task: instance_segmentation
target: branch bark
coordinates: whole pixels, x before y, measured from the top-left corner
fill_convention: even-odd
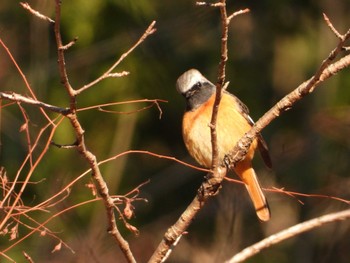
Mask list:
[[[321,64],[319,68],[311,78],[300,85],[294,90],[284,97],[279,101],[257,121],[250,131],[245,134],[237,143],[233,150],[225,157],[225,162],[231,169],[238,162],[244,158],[253,140],[258,133],[275,119],[281,115],[284,112],[292,108],[293,105],[307,95],[313,92],[316,87],[321,83],[350,65],[350,55],[346,55],[346,56],[333,63],[331,63],[339,54],[343,49],[344,44],[350,37],[350,28],[341,38],[336,48],[332,50],[328,56]]]
[[[253,245],[246,248],[226,262],[231,263],[235,263],[242,262],[247,259],[255,255],[264,249],[288,239],[296,236],[305,232],[324,225],[330,223],[350,219],[350,209],[348,209],[343,211],[332,213],[300,223],[268,237]]]

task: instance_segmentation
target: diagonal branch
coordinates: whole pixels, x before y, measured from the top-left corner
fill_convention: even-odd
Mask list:
[[[251,246],[246,248],[227,261],[229,263],[235,263],[242,262],[258,253],[263,249],[265,249],[273,245],[311,230],[322,226],[329,223],[346,220],[350,219],[350,209],[348,209],[343,211],[332,213],[300,223],[270,236]]]
[[[348,55],[331,64],[331,63],[339,54],[343,49],[344,44],[350,37],[350,28],[341,38],[337,46],[333,49],[325,60],[324,59],[319,68],[311,78],[300,85],[294,90],[288,94],[279,101],[257,121],[250,131],[245,134],[237,143],[233,150],[225,157],[225,162],[231,169],[238,162],[244,158],[255,136],[259,133],[270,123],[284,112],[292,108],[293,105],[307,95],[313,92],[316,87],[321,83],[345,68],[350,66],[350,55]]]
[[[55,23],[55,21],[50,18],[49,17],[42,14],[38,11],[34,10],[27,2],[20,2],[20,4],[23,8],[27,10],[32,14],[40,19],[45,20],[43,21],[47,21],[51,23]]]
[[[0,92],[0,99],[5,99],[11,101],[13,101],[19,103],[23,103],[31,105],[54,112],[64,115],[68,114],[70,110],[67,108],[63,108],[48,104],[29,97],[26,97],[22,95],[12,92],[11,93],[7,92]]]
[[[76,96],[77,95],[93,86],[104,79],[111,77],[119,77],[124,76],[129,74],[129,72],[122,71],[124,72],[120,73],[112,73],[112,72],[127,56],[145,40],[149,35],[153,34],[156,30],[154,26],[155,26],[156,21],[153,21],[149,26],[144,33],[139,39],[128,51],[121,55],[121,56],[105,73],[95,80],[90,83],[85,85],[74,92]]]
[[[0,45],[3,46],[4,49],[13,63],[20,75],[24,82],[26,87],[32,96],[36,101],[37,99],[25,75],[19,66],[9,49],[2,40],[0,37]],[[40,110],[46,119],[50,122],[52,122],[48,115],[46,113],[43,109],[40,109]]]

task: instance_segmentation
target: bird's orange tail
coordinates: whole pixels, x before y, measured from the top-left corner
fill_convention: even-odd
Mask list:
[[[268,221],[270,218],[270,210],[266,199],[262,191],[260,186],[256,175],[254,169],[250,166],[244,165],[244,161],[243,163],[238,163],[236,169],[235,167],[235,171],[237,174],[245,184],[256,211],[258,218],[262,221]]]

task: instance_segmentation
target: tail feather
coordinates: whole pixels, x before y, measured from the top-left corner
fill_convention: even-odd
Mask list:
[[[266,199],[262,191],[260,186],[256,175],[254,170],[251,166],[247,168],[243,167],[240,167],[240,162],[239,164],[236,168],[235,171],[245,184],[246,188],[247,189],[254,206],[258,217],[261,221],[267,221],[269,220],[271,216],[269,207]]]

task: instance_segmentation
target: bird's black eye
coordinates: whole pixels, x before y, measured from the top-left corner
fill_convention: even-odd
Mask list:
[[[198,82],[193,86],[198,89],[198,88],[202,87],[202,83],[200,82]]]

